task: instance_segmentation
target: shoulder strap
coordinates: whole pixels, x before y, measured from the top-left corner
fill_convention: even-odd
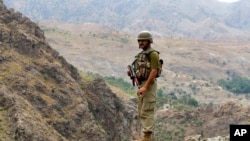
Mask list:
[[[153,50],[149,52],[148,55],[152,53],[153,52],[157,52],[159,54],[161,53],[155,50]]]
[[[152,48],[149,49],[145,51],[140,52],[142,53],[149,54],[153,51],[155,50]]]
[[[157,52],[159,54],[161,53],[153,49],[149,51],[148,51],[146,55],[149,61],[150,61],[150,57],[149,57],[152,52]]]
[[[153,52],[158,52],[156,53],[160,54],[160,52],[155,50],[152,48],[151,48],[148,50],[143,52],[149,55],[150,54]]]

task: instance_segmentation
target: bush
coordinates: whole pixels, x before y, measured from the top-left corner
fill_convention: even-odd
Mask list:
[[[242,77],[237,77],[235,78],[234,78],[230,80],[227,81],[222,79],[218,81],[218,84],[224,88],[225,89],[229,91],[237,94],[241,94],[241,93],[245,94],[249,94],[250,92],[250,80],[248,78]]]
[[[103,77],[106,82],[113,86],[117,87],[121,89],[125,92],[131,95],[135,95],[136,94],[136,90],[135,87],[133,87],[131,83],[129,83],[122,78],[112,77],[114,76],[110,76],[106,77]]]
[[[164,91],[161,89],[160,88],[157,92],[157,96],[156,107],[159,108],[165,104],[167,103],[173,106],[177,109],[179,110],[193,108],[198,107],[199,105],[198,101],[190,96],[191,95],[185,95],[178,98],[176,97],[175,92],[172,91],[167,94],[164,94]]]

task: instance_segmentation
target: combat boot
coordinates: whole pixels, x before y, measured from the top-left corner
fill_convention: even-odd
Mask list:
[[[148,133],[144,133],[144,137],[138,140],[133,140],[136,141],[152,141],[152,133],[150,132]]]

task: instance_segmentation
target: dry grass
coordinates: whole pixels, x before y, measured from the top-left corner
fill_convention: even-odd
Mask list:
[[[125,101],[129,100],[133,97],[129,95],[125,93],[125,92],[118,88],[110,85],[108,86],[111,88],[112,92],[114,92],[118,97],[124,101]]]
[[[0,107],[0,141],[9,141],[13,140],[10,135],[11,130],[10,128],[10,124],[8,119],[7,112],[3,107]]]

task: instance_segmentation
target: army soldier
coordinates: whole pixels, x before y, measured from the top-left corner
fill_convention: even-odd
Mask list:
[[[160,66],[159,57],[159,52],[155,51],[151,46],[152,42],[153,44],[153,39],[151,33],[148,31],[141,31],[138,35],[138,39],[137,37],[139,48],[143,50],[136,56],[135,60],[132,64],[134,67],[134,71],[136,75],[139,85],[137,92],[138,100],[138,112],[139,118],[141,122],[144,134],[144,136],[140,139],[135,141],[152,141],[152,137],[154,126],[154,119],[156,100],[156,96],[157,86],[156,79],[158,76]],[[131,75],[128,71],[128,75],[130,76]]]

